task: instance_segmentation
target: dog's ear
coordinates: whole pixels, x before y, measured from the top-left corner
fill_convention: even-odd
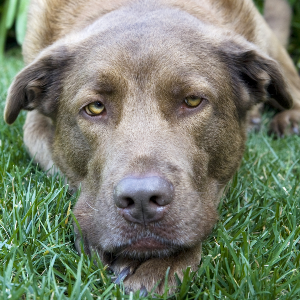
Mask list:
[[[15,78],[10,87],[8,92],[4,114],[4,119],[8,124],[12,124],[16,119],[22,109],[29,110],[38,109],[43,114],[51,117],[55,112],[57,106],[58,100],[62,86],[62,79],[70,63],[70,57],[64,46],[49,49],[41,53],[41,55],[34,61],[22,70]]]
[[[221,58],[229,69],[232,79],[233,88],[238,96],[239,94],[237,90],[241,88],[246,88],[248,92],[250,100],[248,104],[249,108],[254,104],[270,99],[270,98],[276,101],[277,107],[283,109],[287,109],[291,108],[293,102],[279,64],[271,58],[264,54],[258,49],[251,45],[242,46],[232,42],[231,44],[227,43],[221,47]]]

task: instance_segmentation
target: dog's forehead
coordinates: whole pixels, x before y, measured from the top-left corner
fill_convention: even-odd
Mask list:
[[[109,17],[104,17],[99,20],[89,29],[90,35],[78,49],[77,54],[85,66],[85,70],[90,73],[97,72],[104,73],[108,71],[131,76],[142,75],[167,72],[179,75],[201,68],[202,75],[204,72],[211,73],[211,65],[217,64],[217,56],[214,51],[215,47],[215,42],[212,46],[211,32],[207,26],[188,14],[184,12],[173,9],[159,9],[152,11],[142,12],[128,9],[130,11],[120,11],[115,12]]]

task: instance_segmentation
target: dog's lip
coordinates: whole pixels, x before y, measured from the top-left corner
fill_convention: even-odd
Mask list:
[[[167,248],[167,247],[166,243],[152,237],[145,237],[137,240],[128,245],[126,248],[127,251],[136,251],[141,252],[155,250],[163,250]]]

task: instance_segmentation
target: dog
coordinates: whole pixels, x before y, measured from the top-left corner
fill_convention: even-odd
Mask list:
[[[82,188],[74,212],[80,228],[75,227],[77,249],[89,254],[96,253],[117,275],[117,283],[122,280],[127,291],[156,289],[159,293],[163,292],[164,277],[169,267],[168,285],[175,286],[175,272],[182,279],[182,271],[189,266],[195,271],[201,259],[201,243],[211,231],[218,218],[217,209],[224,188],[239,167],[244,151],[249,117],[260,103],[268,101],[281,110],[271,121],[271,131],[280,136],[292,131],[297,133],[300,116],[300,81],[296,70],[284,47],[287,35],[277,38],[250,0],[47,0],[31,0],[27,33],[23,47],[26,66],[15,78],[8,92],[4,116],[7,123],[12,124],[22,109],[29,111],[24,127],[24,142],[31,156],[45,170],[52,168],[65,176],[73,189]],[[282,19],[271,12],[268,16],[270,24],[276,19],[275,25]],[[282,0],[272,0],[271,8],[286,3]]]

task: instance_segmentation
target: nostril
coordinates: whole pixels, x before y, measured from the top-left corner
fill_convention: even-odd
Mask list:
[[[117,207],[124,209],[128,209],[129,207],[129,209],[133,208],[135,203],[134,204],[134,200],[130,197],[126,197],[126,196],[124,197],[119,197],[118,201],[116,203]]]
[[[158,196],[151,196],[149,200],[150,204],[153,204],[157,206],[165,206],[166,204],[163,198],[163,197],[156,195]]]
[[[133,208],[134,206],[134,200],[132,198],[128,197],[125,198],[126,205],[127,203],[126,208]]]
[[[156,200],[158,200],[158,196],[151,196],[149,200],[151,203],[155,203],[153,204],[159,205],[158,201]]]

